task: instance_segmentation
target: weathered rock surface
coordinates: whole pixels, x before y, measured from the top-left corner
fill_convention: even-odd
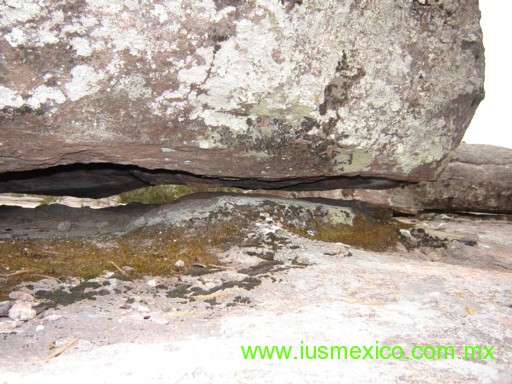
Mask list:
[[[125,170],[104,169],[45,172],[37,177],[38,172],[30,172],[31,177],[23,177],[22,173],[15,174],[15,178],[11,179],[4,174],[4,180],[0,182],[0,192],[15,192],[67,194],[96,197],[107,196],[116,191],[127,191],[139,186],[173,183],[185,184],[202,188],[223,185],[232,185],[242,187],[248,187],[260,184],[273,189],[250,191],[255,194],[267,194],[289,198],[310,199],[320,198],[332,200],[355,200],[389,208],[398,212],[411,213],[427,210],[508,213],[512,212],[512,150],[495,146],[461,144],[454,157],[436,181],[413,184],[401,183],[383,179],[356,178],[326,178],[306,180],[285,180],[269,182],[257,182],[253,180],[225,180],[200,178],[195,176],[161,171]],[[60,198],[59,203],[77,207],[90,205],[96,207],[116,204],[114,200],[110,201],[64,198]],[[23,200],[16,196],[10,198],[3,196],[1,201],[6,205],[15,205],[38,206],[45,198],[27,197]]]
[[[210,194],[190,195],[174,203],[160,206],[135,204],[98,209],[84,208],[76,208],[60,205],[46,205],[31,209],[18,207],[0,206],[0,239],[90,236],[125,233],[138,229],[158,225],[172,226],[170,225],[183,226],[195,221],[216,222],[223,220],[236,220],[242,216],[246,222],[244,207],[249,208],[251,217],[270,210],[288,224],[302,228],[318,220],[333,224],[343,223],[352,225],[356,216],[376,217],[387,216],[383,211],[357,202],[341,202],[337,205],[331,205],[269,196]],[[61,231],[60,226],[65,222],[70,227],[65,231]]]
[[[434,177],[459,143],[483,94],[484,59],[477,0],[401,1],[289,1],[265,0],[236,2],[229,0],[147,2],[88,0],[73,2],[4,1],[0,6],[0,172],[19,171],[65,164],[105,162],[134,165],[149,169],[178,170],[211,177],[274,179],[345,175],[426,181]]]
[[[366,191],[353,190],[354,198],[374,204],[412,213],[425,210],[460,211],[500,213],[512,213],[512,150],[493,146],[479,145],[462,145],[459,149],[456,156],[449,164],[438,180],[433,182],[421,182],[415,185],[411,185],[380,191]]]
[[[15,323],[1,319],[0,372],[3,381],[12,384],[43,383],[96,382],[205,383],[235,382],[252,383],[383,383],[510,383],[512,379],[511,321],[512,311],[512,235],[511,221],[430,215],[411,221],[416,228],[451,236],[478,238],[473,246],[450,240],[445,248],[376,253],[292,235],[277,221],[257,220],[250,232],[258,236],[276,235],[287,240],[255,247],[239,246],[218,254],[218,269],[201,275],[153,276],[133,281],[107,274],[95,279],[96,287],[86,286],[92,298],[61,304],[26,322]],[[60,300],[80,285],[76,280],[45,279],[31,285],[34,293]],[[323,360],[317,350],[317,359],[301,357],[300,346],[309,347],[308,356],[314,356],[313,347],[321,345],[359,347],[362,353],[358,358],[339,359],[335,353]],[[244,359],[241,348],[249,346],[292,346],[289,359]],[[413,346],[428,347],[453,346],[453,354],[432,355],[432,350],[425,349],[426,357],[418,360],[411,356]],[[405,353],[402,359],[375,357],[377,346],[401,347]],[[464,356],[464,346],[480,346],[482,355]],[[49,361],[48,357],[77,338],[75,345]],[[364,357],[363,346],[370,347],[373,358]],[[483,348],[492,348],[492,358]]]
[[[332,199],[364,201],[375,205],[388,207],[400,212],[409,213],[415,213],[425,210],[460,211],[500,213],[512,213],[512,149],[486,145],[471,145],[463,144],[458,149],[455,156],[436,181],[414,184],[383,190],[339,190],[308,192],[288,192],[274,191],[273,193],[282,196],[300,198],[307,198],[318,197]]]

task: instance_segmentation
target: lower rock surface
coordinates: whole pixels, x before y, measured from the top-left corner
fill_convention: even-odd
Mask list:
[[[496,383],[512,381],[511,321],[512,315],[512,230],[510,218],[503,216],[466,216],[431,214],[401,219],[393,231],[399,234],[394,245],[378,251],[328,240],[306,213],[313,211],[320,217],[357,222],[364,213],[364,207],[332,207],[310,203],[301,206],[285,200],[221,197],[215,200],[188,199],[180,203],[181,217],[168,206],[141,209],[138,220],[125,220],[124,229],[138,225],[160,228],[134,239],[152,250],[152,263],[166,259],[171,268],[165,273],[134,277],[139,265],[111,264],[95,276],[62,276],[22,282],[16,289],[15,300],[33,296],[47,307],[34,318],[25,321],[0,318],[0,375],[6,383],[68,382],[80,377],[82,381],[120,379],[127,382],[150,381],[157,383],[266,382],[293,380],[300,382],[382,382],[382,377],[391,382],[473,382]],[[189,260],[190,250],[165,248],[168,240],[164,227],[187,222],[186,215],[192,212],[213,227],[226,219],[219,213],[226,208],[233,217],[242,211],[246,219],[234,238],[224,234],[224,245],[196,219],[193,227],[185,227],[199,241],[201,231],[214,259]],[[306,358],[300,349],[308,347],[308,356],[313,356],[314,346],[368,347],[399,346],[404,350],[404,359],[337,359]],[[245,359],[241,348],[249,346],[292,346],[289,359]],[[73,223],[67,235],[58,239],[62,232],[40,233],[38,253],[28,248],[26,257],[44,262],[45,253],[54,250],[48,240],[68,242],[77,236]],[[415,346],[454,346],[454,359],[413,359],[411,353]],[[122,245],[113,234],[101,228],[95,236],[90,228],[85,231],[99,253]],[[485,359],[465,359],[463,350],[466,345],[481,346]],[[1,246],[23,239],[22,231],[13,225],[11,238],[2,233]],[[392,219],[367,210],[365,216],[370,222],[391,225]],[[173,269],[174,256],[185,264],[179,271]],[[299,231],[300,222],[290,225],[292,217],[301,218],[305,226]],[[121,220],[110,229],[121,233]],[[336,215],[332,212],[348,212],[347,216]],[[282,216],[286,209],[295,216]],[[211,216],[201,216],[201,212],[216,213]],[[492,358],[484,352],[492,350]],[[259,215],[249,215],[255,209]]]

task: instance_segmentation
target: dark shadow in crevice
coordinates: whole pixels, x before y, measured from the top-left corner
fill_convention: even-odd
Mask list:
[[[405,183],[381,178],[369,178],[356,176],[352,177],[342,176],[265,179],[203,176],[185,172],[159,169],[151,170],[129,165],[121,165],[106,163],[96,163],[94,164],[77,164],[58,166],[50,168],[0,174],[0,193],[20,193],[97,198],[107,197],[128,191],[152,185],[162,185],[166,184],[185,185],[202,188],[215,187],[234,187],[244,189],[258,189],[300,191],[313,191],[362,188],[367,189],[382,189],[396,187]]]

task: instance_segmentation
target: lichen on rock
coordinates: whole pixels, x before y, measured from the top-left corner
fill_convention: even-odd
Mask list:
[[[100,0],[85,0],[67,4],[62,2],[8,1],[0,6],[0,99],[3,139],[0,149],[0,171],[15,171],[73,163],[107,162],[189,172],[202,176],[274,179],[340,175],[390,178],[402,180],[426,180],[435,177],[461,139],[483,94],[483,51],[477,0],[462,2],[370,1],[287,1],[261,0],[248,2],[212,1],[135,2],[128,0],[113,3]]]

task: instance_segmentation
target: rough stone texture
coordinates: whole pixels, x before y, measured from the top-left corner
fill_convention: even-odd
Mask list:
[[[129,190],[137,186],[173,183],[186,184],[201,187],[209,187],[217,185],[232,185],[246,187],[259,184],[275,190],[255,190],[250,192],[256,194],[267,194],[289,198],[343,200],[355,200],[389,208],[402,213],[415,213],[425,210],[462,211],[500,213],[512,213],[512,150],[488,145],[473,145],[463,144],[458,149],[454,157],[437,181],[408,184],[381,179],[351,178],[326,178],[319,180],[302,181],[293,180],[258,183],[246,180],[228,181],[200,178],[188,175],[157,171],[97,169],[93,171],[80,171],[48,173],[26,177],[17,173],[15,179],[4,178],[0,183],[0,192],[55,193],[95,197],[108,196],[116,191]],[[101,207],[116,204],[115,197],[107,200],[92,200],[66,197],[58,199],[58,203],[77,207],[82,206]],[[36,207],[45,200],[40,197],[16,197],[2,196],[0,204]]]
[[[49,309],[36,318],[20,324],[0,320],[0,331],[5,330],[0,347],[0,377],[8,384],[89,382],[158,383],[391,383],[510,383],[512,368],[512,254],[511,221],[433,216],[411,222],[415,227],[467,237],[477,237],[478,243],[472,246],[450,241],[447,248],[376,253],[294,236],[273,224],[258,223],[251,231],[260,235],[276,233],[288,240],[274,250],[273,246],[234,248],[219,255],[220,270],[199,276],[162,276],[133,281],[105,276],[99,277],[97,291],[108,290],[109,294]],[[299,360],[301,341],[312,350],[314,345],[372,347],[401,346],[409,357],[413,346],[454,346],[454,359],[396,359]],[[291,359],[244,360],[241,345],[293,346]],[[493,357],[484,360],[460,358],[466,345],[493,347]],[[77,282],[46,279],[34,285],[33,290],[51,290],[65,292]],[[272,251],[281,263],[257,271],[263,260],[259,256]],[[67,345],[77,337],[78,344],[48,362],[44,362],[57,348]],[[261,283],[251,288],[235,284],[248,277]],[[167,295],[178,286],[185,287],[179,295]],[[147,284],[152,280],[157,283],[156,288]]]
[[[219,217],[234,219],[239,215],[248,214],[238,212],[236,208],[246,206],[256,212],[271,210],[277,215],[278,211],[288,224],[303,227],[316,219],[335,224],[345,223],[352,226],[355,216],[382,216],[380,210],[359,202],[341,202],[337,205],[326,205],[318,203],[267,196],[212,194],[191,195],[175,203],[158,206],[133,204],[99,209],[83,208],[79,209],[61,205],[46,205],[31,209],[18,207],[0,206],[0,240],[15,238],[34,238],[90,236],[117,233],[127,233],[135,229],[153,226],[161,224],[182,226],[193,221],[207,220],[211,217],[214,223]],[[59,227],[64,221],[70,224],[68,231],[62,231]]]
[[[512,213],[512,150],[493,146],[479,145],[464,145],[459,148],[456,156],[449,164],[438,180],[434,182],[423,182],[413,185],[381,191],[353,191],[354,198],[378,205],[389,207],[406,212],[413,213],[424,210],[461,211],[501,213]]]
[[[505,148],[487,145],[471,145],[463,144],[458,149],[455,156],[437,180],[432,182],[421,182],[417,184],[382,190],[339,190],[308,192],[287,192],[273,191],[272,193],[286,197],[305,198],[320,198],[364,201],[375,205],[388,207],[400,212],[409,213],[415,213],[425,210],[460,211],[500,213],[512,213],[512,150]]]
[[[72,2],[8,0],[0,4],[0,172],[45,168],[61,164],[103,162],[135,165],[150,169],[180,170],[203,176],[266,179],[345,175],[414,180],[432,179],[445,163],[449,154],[459,143],[483,94],[484,59],[477,0],[408,1],[326,0],[297,1],[273,0],[243,1],[219,0],[158,2],[86,0]]]

